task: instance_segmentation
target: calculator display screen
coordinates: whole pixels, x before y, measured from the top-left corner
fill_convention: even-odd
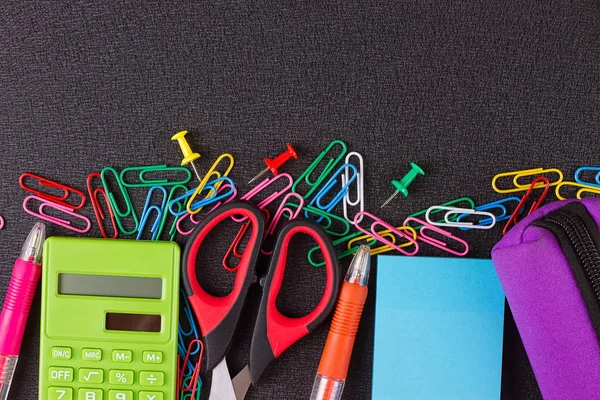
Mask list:
[[[116,331],[126,331],[149,332],[161,332],[161,315],[143,314],[111,313],[106,313],[106,323],[105,325],[107,330]]]
[[[163,294],[163,282],[162,278],[140,277],[99,275],[74,274],[60,273],[58,276],[58,293],[64,295],[97,296],[154,299],[161,299]]]

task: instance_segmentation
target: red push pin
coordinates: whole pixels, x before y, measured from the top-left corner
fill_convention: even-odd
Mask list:
[[[287,144],[287,150],[272,160],[268,158],[264,158],[264,160],[267,165],[267,167],[248,182],[250,184],[262,176],[270,170],[274,175],[278,175],[278,168],[286,162],[291,158],[297,159],[298,157],[296,152],[293,147],[289,144]]]

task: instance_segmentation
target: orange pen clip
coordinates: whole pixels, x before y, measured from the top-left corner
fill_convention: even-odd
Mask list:
[[[532,182],[529,187],[529,188],[515,209],[513,213],[505,226],[503,230],[503,234],[506,234],[512,225],[516,225],[518,221],[518,216],[522,209],[525,205],[533,190],[537,189],[544,188],[544,190],[538,199],[534,201],[527,215],[528,215],[535,211],[541,205],[547,194],[551,185],[547,177],[536,177]],[[544,186],[539,185],[540,183]]]

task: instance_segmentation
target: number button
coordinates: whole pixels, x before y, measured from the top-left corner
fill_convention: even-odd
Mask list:
[[[134,400],[134,396],[132,391],[124,391],[110,390],[109,392],[109,396],[108,400]]]
[[[134,372],[126,370],[109,370],[109,383],[115,385],[132,385],[134,380]]]
[[[73,389],[71,388],[57,387],[50,387],[48,391],[48,399],[51,400],[72,400],[73,398]]]
[[[158,364],[162,363],[163,359],[163,356],[162,352],[158,351],[144,351],[143,354],[143,362],[146,363]]]
[[[52,358],[58,360],[70,360],[72,356],[72,349],[69,347],[53,347],[52,350]]]
[[[81,400],[103,400],[103,391],[100,389],[89,389],[85,388],[87,389],[79,389],[78,394],[78,399]]]
[[[112,361],[115,362],[128,363],[132,361],[132,351],[126,350],[113,350],[112,353]]]
[[[158,392],[140,391],[138,400],[163,400],[163,394],[162,392]]]
[[[73,368],[63,367],[49,367],[49,381],[73,382]]]
[[[104,379],[103,374],[103,369],[98,369],[80,368],[79,371],[79,383],[87,383],[98,384],[103,383]]]
[[[102,351],[101,349],[91,348],[84,348],[82,351],[82,359],[86,361],[100,361],[102,358]]]
[[[164,385],[164,372],[157,372],[141,371],[140,374],[140,384],[144,386],[154,386],[159,387]]]

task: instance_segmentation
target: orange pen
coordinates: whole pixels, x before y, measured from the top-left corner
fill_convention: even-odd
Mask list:
[[[363,309],[367,296],[368,290],[367,286],[370,268],[370,247],[361,245],[351,263],[343,283],[325,347],[321,358],[311,395],[310,400],[337,400],[341,399],[355,339]]]

